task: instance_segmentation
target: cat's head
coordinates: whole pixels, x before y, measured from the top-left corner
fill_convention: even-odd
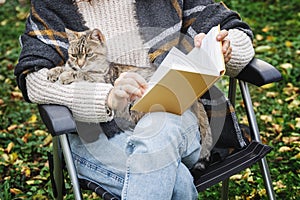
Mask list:
[[[99,29],[95,29],[82,32],[75,32],[70,30],[66,30],[67,36],[68,36],[69,44],[68,52],[70,65],[77,70],[85,71],[92,70],[91,68],[95,67],[95,63],[100,64],[106,62],[107,54],[107,50],[104,36]]]

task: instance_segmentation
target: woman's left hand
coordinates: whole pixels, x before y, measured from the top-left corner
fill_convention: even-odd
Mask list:
[[[231,58],[232,47],[230,45],[230,41],[227,37],[228,35],[228,31],[226,30],[221,30],[219,34],[217,36],[217,40],[222,42],[222,51],[224,56],[224,60],[226,64]],[[198,33],[194,38],[194,43],[195,47],[200,47],[201,45],[201,43],[206,34],[202,33]]]

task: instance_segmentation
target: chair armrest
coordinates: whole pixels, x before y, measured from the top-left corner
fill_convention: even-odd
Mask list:
[[[276,82],[282,80],[282,77],[280,73],[275,67],[268,63],[260,59],[254,58],[253,58],[251,62],[240,72],[236,78],[239,80],[245,81],[249,83],[253,84],[257,86],[261,86],[269,83]]]
[[[53,135],[51,136],[56,136],[68,133],[72,133],[76,132],[76,125],[71,112],[67,107],[59,105],[51,105],[45,104],[43,105],[38,105],[38,109],[42,120],[48,129],[48,131]]]

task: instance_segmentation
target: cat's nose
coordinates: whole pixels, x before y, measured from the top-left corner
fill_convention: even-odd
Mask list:
[[[84,66],[84,62],[80,60],[79,59],[77,63],[80,68],[82,68]]]

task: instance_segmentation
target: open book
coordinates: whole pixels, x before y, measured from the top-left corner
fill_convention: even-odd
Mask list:
[[[135,102],[131,109],[142,112],[148,112],[163,111],[181,115],[185,111],[200,97],[225,73],[225,67],[221,42],[216,41],[216,38],[220,30],[220,26],[216,26],[209,31],[203,40],[200,48],[195,48],[189,53],[187,55],[174,47],[170,51],[156,71],[150,79],[148,89],[140,99]]]

